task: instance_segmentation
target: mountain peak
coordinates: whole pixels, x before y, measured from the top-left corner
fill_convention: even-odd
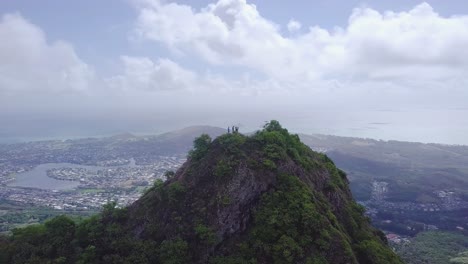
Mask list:
[[[292,135],[277,122],[273,120],[265,125],[264,129],[250,136],[234,133],[223,134],[213,140],[205,133],[195,139],[187,161],[176,173],[167,173],[167,182],[158,181],[138,200],[128,208],[118,209],[112,203],[105,206],[101,214],[77,223],[64,217],[54,219],[41,226],[13,232],[12,244],[7,242],[4,260],[14,260],[18,263],[32,262],[103,263],[276,263],[402,263],[387,245],[383,233],[371,227],[368,219],[363,215],[364,209],[352,199],[345,173],[338,169],[326,155],[315,152],[301,142],[297,135]],[[26,252],[32,248],[38,251]]]
[[[171,179],[154,187],[129,208],[131,228],[142,239],[155,238],[162,243],[176,244],[185,243],[187,250],[177,256],[185,256],[184,261],[199,263],[249,263],[250,259],[257,263],[400,263],[398,259],[386,245],[382,234],[371,227],[367,218],[363,216],[363,208],[354,202],[349,190],[346,175],[336,167],[326,155],[314,152],[300,141],[298,135],[292,135],[276,121],[272,121],[251,137],[236,133],[224,134],[213,140],[205,134],[194,140],[194,148],[189,154],[189,159]]]

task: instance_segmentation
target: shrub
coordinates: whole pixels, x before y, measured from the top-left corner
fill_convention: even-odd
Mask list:
[[[276,164],[272,161],[268,159],[265,159],[263,162],[264,167],[267,169],[272,170],[276,169]]]
[[[214,175],[218,178],[223,178],[226,176],[227,176],[232,173],[233,170],[229,163],[230,162],[228,162],[224,160],[219,160],[214,170]]]
[[[167,264],[184,264],[189,263],[188,250],[188,243],[180,238],[174,238],[176,239],[167,240],[163,241],[159,247],[159,251],[158,249],[160,263]]]
[[[215,234],[211,228],[202,224],[199,224],[195,226],[195,232],[197,236],[203,243],[207,245],[211,245],[215,244],[217,239]]]
[[[182,184],[178,182],[175,182],[169,185],[168,184],[167,192],[168,198],[170,203],[174,203],[173,204],[179,201],[185,193],[186,191],[186,187],[182,185]]]
[[[207,152],[212,141],[210,136],[206,134],[202,134],[201,136],[197,137],[194,141],[193,148],[189,153],[189,157],[193,159],[194,160],[200,160]]]

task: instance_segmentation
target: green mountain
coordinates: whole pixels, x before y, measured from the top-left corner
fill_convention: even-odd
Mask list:
[[[12,235],[0,239],[0,262],[7,263],[315,263],[403,263],[387,245],[383,233],[371,227],[368,218],[363,215],[363,208],[353,200],[345,173],[338,169],[326,155],[315,152],[299,141],[298,135],[292,135],[276,121],[270,121],[264,129],[249,137],[237,133],[221,135],[213,141],[207,134],[196,139],[188,160],[176,173],[167,173],[167,182],[158,181],[136,202],[127,208],[119,209],[112,203],[105,206],[101,214],[81,221],[74,221],[64,216],[57,217],[44,224],[13,230]]]

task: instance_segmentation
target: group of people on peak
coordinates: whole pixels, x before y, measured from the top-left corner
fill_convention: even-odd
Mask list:
[[[232,133],[238,133],[239,129],[240,128],[236,126],[232,126],[232,128],[230,127],[228,127],[228,133],[231,133],[232,130]]]

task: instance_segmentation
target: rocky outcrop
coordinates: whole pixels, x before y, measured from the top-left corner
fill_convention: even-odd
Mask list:
[[[363,214],[363,209],[354,202],[348,187],[348,181],[345,174],[334,166],[333,162],[323,154],[314,152],[300,142],[297,136],[292,135],[275,123],[271,124],[262,131],[249,137],[238,134],[226,134],[219,137],[212,142],[206,137],[204,143],[194,148],[187,162],[176,174],[174,178],[154,188],[129,208],[129,218],[128,223],[138,236],[145,239],[155,239],[160,243],[180,238],[188,243],[191,262],[203,263],[209,260],[230,261],[234,259],[240,263],[252,258],[258,263],[399,263],[399,260],[376,234],[380,232],[372,228]],[[258,225],[263,225],[260,221],[259,212],[271,210],[272,217],[276,214],[275,208],[265,202],[269,197],[284,195],[284,181],[292,181],[294,186],[287,187],[289,192],[297,192],[306,199],[310,196],[310,201],[292,200],[283,206],[294,208],[297,212],[286,212],[284,218],[299,215],[305,219],[276,219],[272,227],[296,229],[304,234],[279,234],[274,238],[259,237]],[[381,251],[370,259],[361,256],[370,254],[360,245],[364,241]],[[317,219],[305,220],[308,212],[317,214]],[[254,253],[241,247],[257,248]],[[288,251],[289,256],[282,256],[280,251]],[[311,226],[321,230],[306,231]],[[297,247],[296,251],[289,249],[288,245]],[[277,241],[285,238],[288,243]],[[285,194],[285,199],[293,199]],[[300,208],[310,206],[314,208]]]

